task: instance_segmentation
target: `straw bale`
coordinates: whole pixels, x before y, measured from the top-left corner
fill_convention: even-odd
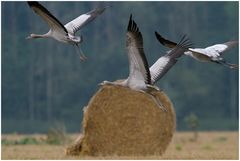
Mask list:
[[[72,146],[68,148],[66,153],[69,155],[75,155],[106,156],[116,155],[123,156],[137,156],[156,155],[160,155],[165,151],[173,136],[176,124],[175,113],[171,102],[163,91],[154,91],[152,94],[159,99],[166,109],[166,111],[161,110],[150,97],[144,93],[138,92],[125,87],[108,85],[103,85],[92,98],[87,107],[84,108],[83,129],[83,133]]]

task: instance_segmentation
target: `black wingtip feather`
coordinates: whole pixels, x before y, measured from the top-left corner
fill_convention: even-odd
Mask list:
[[[42,6],[39,2],[35,1],[27,1],[27,2],[30,7],[35,6]]]
[[[184,54],[185,51],[188,51],[189,48],[192,48],[193,44],[191,42],[187,37],[187,35],[186,35],[182,36],[182,37],[179,42],[174,48],[173,46],[173,50],[170,51],[167,55],[171,57],[172,59],[176,59],[180,57],[180,56]]]
[[[193,47],[193,43],[191,43],[190,39],[186,37],[188,36],[185,34],[184,34],[181,39],[177,45],[183,47],[181,48],[189,49],[187,48],[192,48]]]
[[[129,20],[128,26],[127,30],[131,32],[136,32],[134,33],[142,34],[139,32],[139,28],[138,28],[136,23],[133,19],[132,21],[132,15],[131,13]]]
[[[176,43],[166,39],[160,35],[157,31],[155,31],[155,35],[157,39],[162,45],[170,48],[173,48],[178,44]]]
[[[159,33],[155,31],[155,35],[157,39],[161,44],[165,46],[165,42],[166,40],[159,34],[157,34]]]
[[[132,15],[131,13],[129,20],[127,31],[128,30],[129,32],[132,25]]]

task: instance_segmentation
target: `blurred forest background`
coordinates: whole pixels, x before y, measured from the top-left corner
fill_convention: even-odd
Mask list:
[[[104,80],[113,81],[119,79],[126,78],[128,74],[128,59],[126,54],[125,43],[126,29],[131,12],[143,35],[145,52],[151,66],[167,49],[159,44],[153,32],[157,31],[170,40],[179,41],[183,34],[187,34],[196,47],[206,47],[217,43],[221,43],[231,40],[238,40],[239,30],[239,13],[238,2],[162,2],[40,2],[64,24],[76,17],[91,10],[97,6],[112,5],[101,16],[84,28],[80,34],[85,38],[81,46],[88,58],[87,62],[81,62],[78,55],[73,47],[50,39],[26,40],[27,36],[32,33],[44,33],[48,31],[48,25],[30,9],[26,2],[1,2],[1,15],[2,28],[1,32],[2,84],[2,133],[33,133],[46,132],[49,128],[58,124],[64,125],[68,132],[80,132],[83,111],[83,107],[87,105],[91,97],[99,88],[98,84]],[[238,70],[234,70],[212,63],[202,63],[195,61],[191,58],[183,56],[173,68],[156,84],[167,93],[175,107],[177,118],[177,130],[188,130],[185,118],[194,113],[198,118],[200,130],[238,130],[238,113],[239,108],[238,101]],[[227,60],[233,63],[238,63],[238,47],[227,52],[224,56]]]

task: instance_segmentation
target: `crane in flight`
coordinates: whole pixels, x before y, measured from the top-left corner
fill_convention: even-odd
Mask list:
[[[221,57],[223,53],[232,48],[238,45],[238,41],[229,41],[221,44],[217,44],[204,48],[189,48],[184,54],[189,56],[199,61],[204,62],[212,62],[223,65],[232,69],[238,69],[238,65],[236,64],[232,64],[228,62],[222,57]],[[178,44],[176,43],[166,39],[163,37],[157,32],[155,32],[156,37],[161,44],[169,48],[173,48]]]
[[[92,21],[98,16],[103,13],[108,6],[101,8],[97,8],[87,13],[83,14],[64,25],[55,17],[43,6],[39,3],[35,1],[27,1],[28,5],[32,8],[34,12],[40,16],[48,25],[50,29],[47,33],[43,34],[29,34],[31,35],[27,37],[27,39],[38,38],[52,38],[58,41],[76,46],[80,52],[80,59],[82,60],[86,60],[87,58],[83,53],[79,46],[79,44],[83,41],[83,37],[81,36],[76,36],[75,33],[86,25]]]
[[[165,68],[170,69],[170,67],[168,64],[172,62],[172,57],[176,55],[179,56],[185,52],[189,46],[189,41],[183,37],[179,44],[170,52],[170,55],[168,52],[168,60],[166,59],[165,58],[166,62],[161,62],[164,63],[160,70],[152,70],[150,73],[148,62],[144,52],[142,35],[137,25],[133,19],[132,21],[132,16],[131,14],[127,30],[126,39],[127,37],[126,44],[129,63],[129,74],[128,78],[120,82],[115,82],[103,81],[100,85],[110,84],[111,85],[118,85],[130,88],[130,89],[138,91],[145,93],[152,98],[157,105],[162,109],[165,110],[165,109],[161,102],[156,98],[152,95],[150,91],[154,90],[158,90],[160,89],[153,85],[155,82],[151,79],[155,80],[158,74],[166,71]],[[151,77],[151,74],[153,74],[154,78]]]

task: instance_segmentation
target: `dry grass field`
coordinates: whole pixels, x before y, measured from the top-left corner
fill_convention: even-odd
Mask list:
[[[175,132],[173,139],[166,151],[162,156],[156,156],[136,157],[138,156],[124,157],[113,156],[105,157],[87,157],[65,156],[65,149],[68,145],[60,145],[38,144],[14,145],[7,145],[3,144],[3,140],[18,140],[25,137],[33,137],[39,140],[45,139],[46,135],[2,135],[1,159],[20,159],[18,160],[27,159],[40,159],[38,160],[48,159],[52,160],[59,159],[68,159],[66,160],[75,159],[137,159],[198,159],[239,159],[239,132],[199,132],[197,141],[191,141],[192,136],[193,138],[193,133],[189,132]],[[71,135],[72,140],[77,137],[77,135]]]

